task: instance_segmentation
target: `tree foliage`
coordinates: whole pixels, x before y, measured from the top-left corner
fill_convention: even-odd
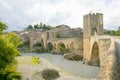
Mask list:
[[[30,45],[30,41],[25,41],[27,42],[24,42],[18,46],[21,48],[22,47],[28,47],[28,49]]]
[[[1,32],[0,37],[0,80],[10,80],[15,79],[15,75],[19,74],[16,72],[15,71],[16,67],[15,66],[17,62],[15,59],[15,55],[16,56],[20,54],[17,48],[17,47],[20,43],[18,36],[16,34],[9,32],[11,33],[3,34],[3,30],[7,29],[7,27],[4,23],[0,22],[0,34]],[[20,76],[19,77],[20,79]]]
[[[27,25],[29,26],[25,29],[33,29],[33,26],[31,25]]]
[[[53,47],[52,43],[48,43],[47,48],[49,52],[50,50],[50,53],[53,49]]]
[[[63,26],[69,28],[71,28],[67,25],[63,24],[61,25],[57,25],[56,28],[59,28]]]
[[[3,32],[3,30],[5,30],[9,27],[7,25],[1,22],[0,23],[0,36]]]
[[[61,50],[59,51],[65,52],[65,48],[66,49],[64,44],[61,44],[59,48]]]
[[[106,30],[105,29],[104,34],[115,36],[120,36],[120,28],[119,26],[117,31],[113,30]]]
[[[35,30],[36,29],[39,29],[39,26],[38,25],[34,25]]]
[[[30,25],[27,25],[29,26],[25,29],[39,29],[50,30],[51,28],[51,26],[50,25],[42,24],[41,25],[35,24],[34,26]]]
[[[120,25],[116,33],[117,36],[120,36]]]

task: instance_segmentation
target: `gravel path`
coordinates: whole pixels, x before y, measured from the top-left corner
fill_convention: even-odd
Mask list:
[[[33,64],[32,61],[32,57],[30,56],[22,56],[15,58],[17,59],[19,64],[18,63],[18,67],[17,71],[21,73],[22,77],[22,80],[45,80],[43,79],[42,79],[41,75],[41,71],[44,69],[54,69],[58,71],[60,75],[60,77],[54,80],[86,80],[88,79],[81,78],[70,73],[69,73],[62,69],[51,63],[45,59],[41,58],[40,59],[39,58],[40,62],[39,64]]]

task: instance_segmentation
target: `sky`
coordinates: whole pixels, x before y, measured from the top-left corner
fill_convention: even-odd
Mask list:
[[[33,24],[43,22],[41,23],[47,24],[53,26],[59,25],[61,24],[65,24],[71,27],[72,28],[80,27],[83,28],[83,15],[90,13],[91,11],[94,13],[103,13],[104,17],[103,19],[104,21],[104,27],[105,29],[116,30],[120,24],[120,0],[0,0],[0,21],[1,21],[5,23],[9,26],[8,31],[22,30],[26,28],[29,24]]]

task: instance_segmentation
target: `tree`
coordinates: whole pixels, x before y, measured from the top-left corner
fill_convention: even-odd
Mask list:
[[[109,35],[116,36],[117,34],[115,33],[118,33],[114,30],[104,30],[104,34]]]
[[[114,35],[112,36],[116,35],[116,31],[115,30],[111,30],[111,35]]]
[[[38,25],[34,25],[35,30],[36,29],[39,29],[39,26]]]
[[[29,26],[25,29],[33,29],[33,26],[31,25],[27,25]]]
[[[117,36],[120,36],[120,27],[119,27],[116,33]]]
[[[0,23],[0,36],[3,32],[3,30],[5,30],[9,27],[7,25],[1,22]]]
[[[17,61],[15,60],[15,56],[19,55],[20,53],[17,48],[17,47],[20,43],[20,39],[18,37],[15,33],[11,33],[3,34],[3,30],[7,29],[7,25],[3,24],[5,23],[0,22],[0,34],[1,32],[0,37],[0,80],[11,80],[16,79],[16,76],[18,80],[21,78],[19,74],[18,72],[17,74],[16,70],[15,72],[16,66]]]

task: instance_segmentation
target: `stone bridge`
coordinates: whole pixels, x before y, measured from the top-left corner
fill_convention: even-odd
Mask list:
[[[83,58],[83,63],[87,63],[88,64],[97,66],[101,66],[101,69],[98,78],[98,80],[120,80],[120,71],[119,67],[120,63],[120,37],[104,36],[103,35],[103,14],[99,13],[94,14],[88,13],[90,14],[84,15],[83,19],[84,27],[83,37],[73,38],[61,38],[57,39],[57,38],[52,39],[48,39],[47,35],[45,32],[40,38],[39,36],[38,40],[35,40],[31,38],[31,42],[30,40],[31,45],[30,46],[32,50],[33,42],[39,41],[43,41],[44,43],[44,47],[49,47],[47,46],[51,45],[50,48],[52,47],[53,49],[58,51],[59,52],[61,44],[65,48],[70,50],[70,52],[75,53],[81,55],[83,55],[84,59]]]
[[[97,80],[120,80],[120,67],[119,69],[120,65],[120,37],[106,36],[92,36],[91,39],[87,39],[89,40],[85,39],[84,42],[84,55],[83,53],[84,59],[84,63],[87,63],[91,65],[100,65],[100,70],[99,74],[97,78]]]
[[[66,50],[67,48],[70,52],[81,55],[83,54],[83,40],[82,35],[81,37],[73,38],[60,38],[62,39],[57,38],[59,39],[47,40],[47,47],[50,43],[53,47],[53,49],[58,51],[59,52],[61,44],[62,46],[63,44]]]
[[[93,65],[101,65],[102,64],[102,60],[104,59],[102,59],[104,55],[108,52],[109,47],[111,43],[111,39],[107,37],[103,36],[99,36],[95,35],[96,36],[93,36],[89,39],[84,39],[84,46],[83,44],[84,51],[84,55],[83,53],[85,63],[87,63]]]
[[[55,51],[60,52],[60,47],[63,45],[65,49],[69,50],[72,54],[73,53],[80,55],[83,55],[83,36],[68,38],[57,38],[49,39],[47,33],[43,32],[45,33],[35,32],[37,33],[32,34],[34,33],[31,33],[31,36],[35,35],[33,36],[35,37],[30,37],[30,50],[32,51],[35,49],[33,48],[34,44],[36,44],[38,42],[43,42],[45,48],[50,48],[52,50],[57,50]],[[40,34],[42,35],[39,35]]]

